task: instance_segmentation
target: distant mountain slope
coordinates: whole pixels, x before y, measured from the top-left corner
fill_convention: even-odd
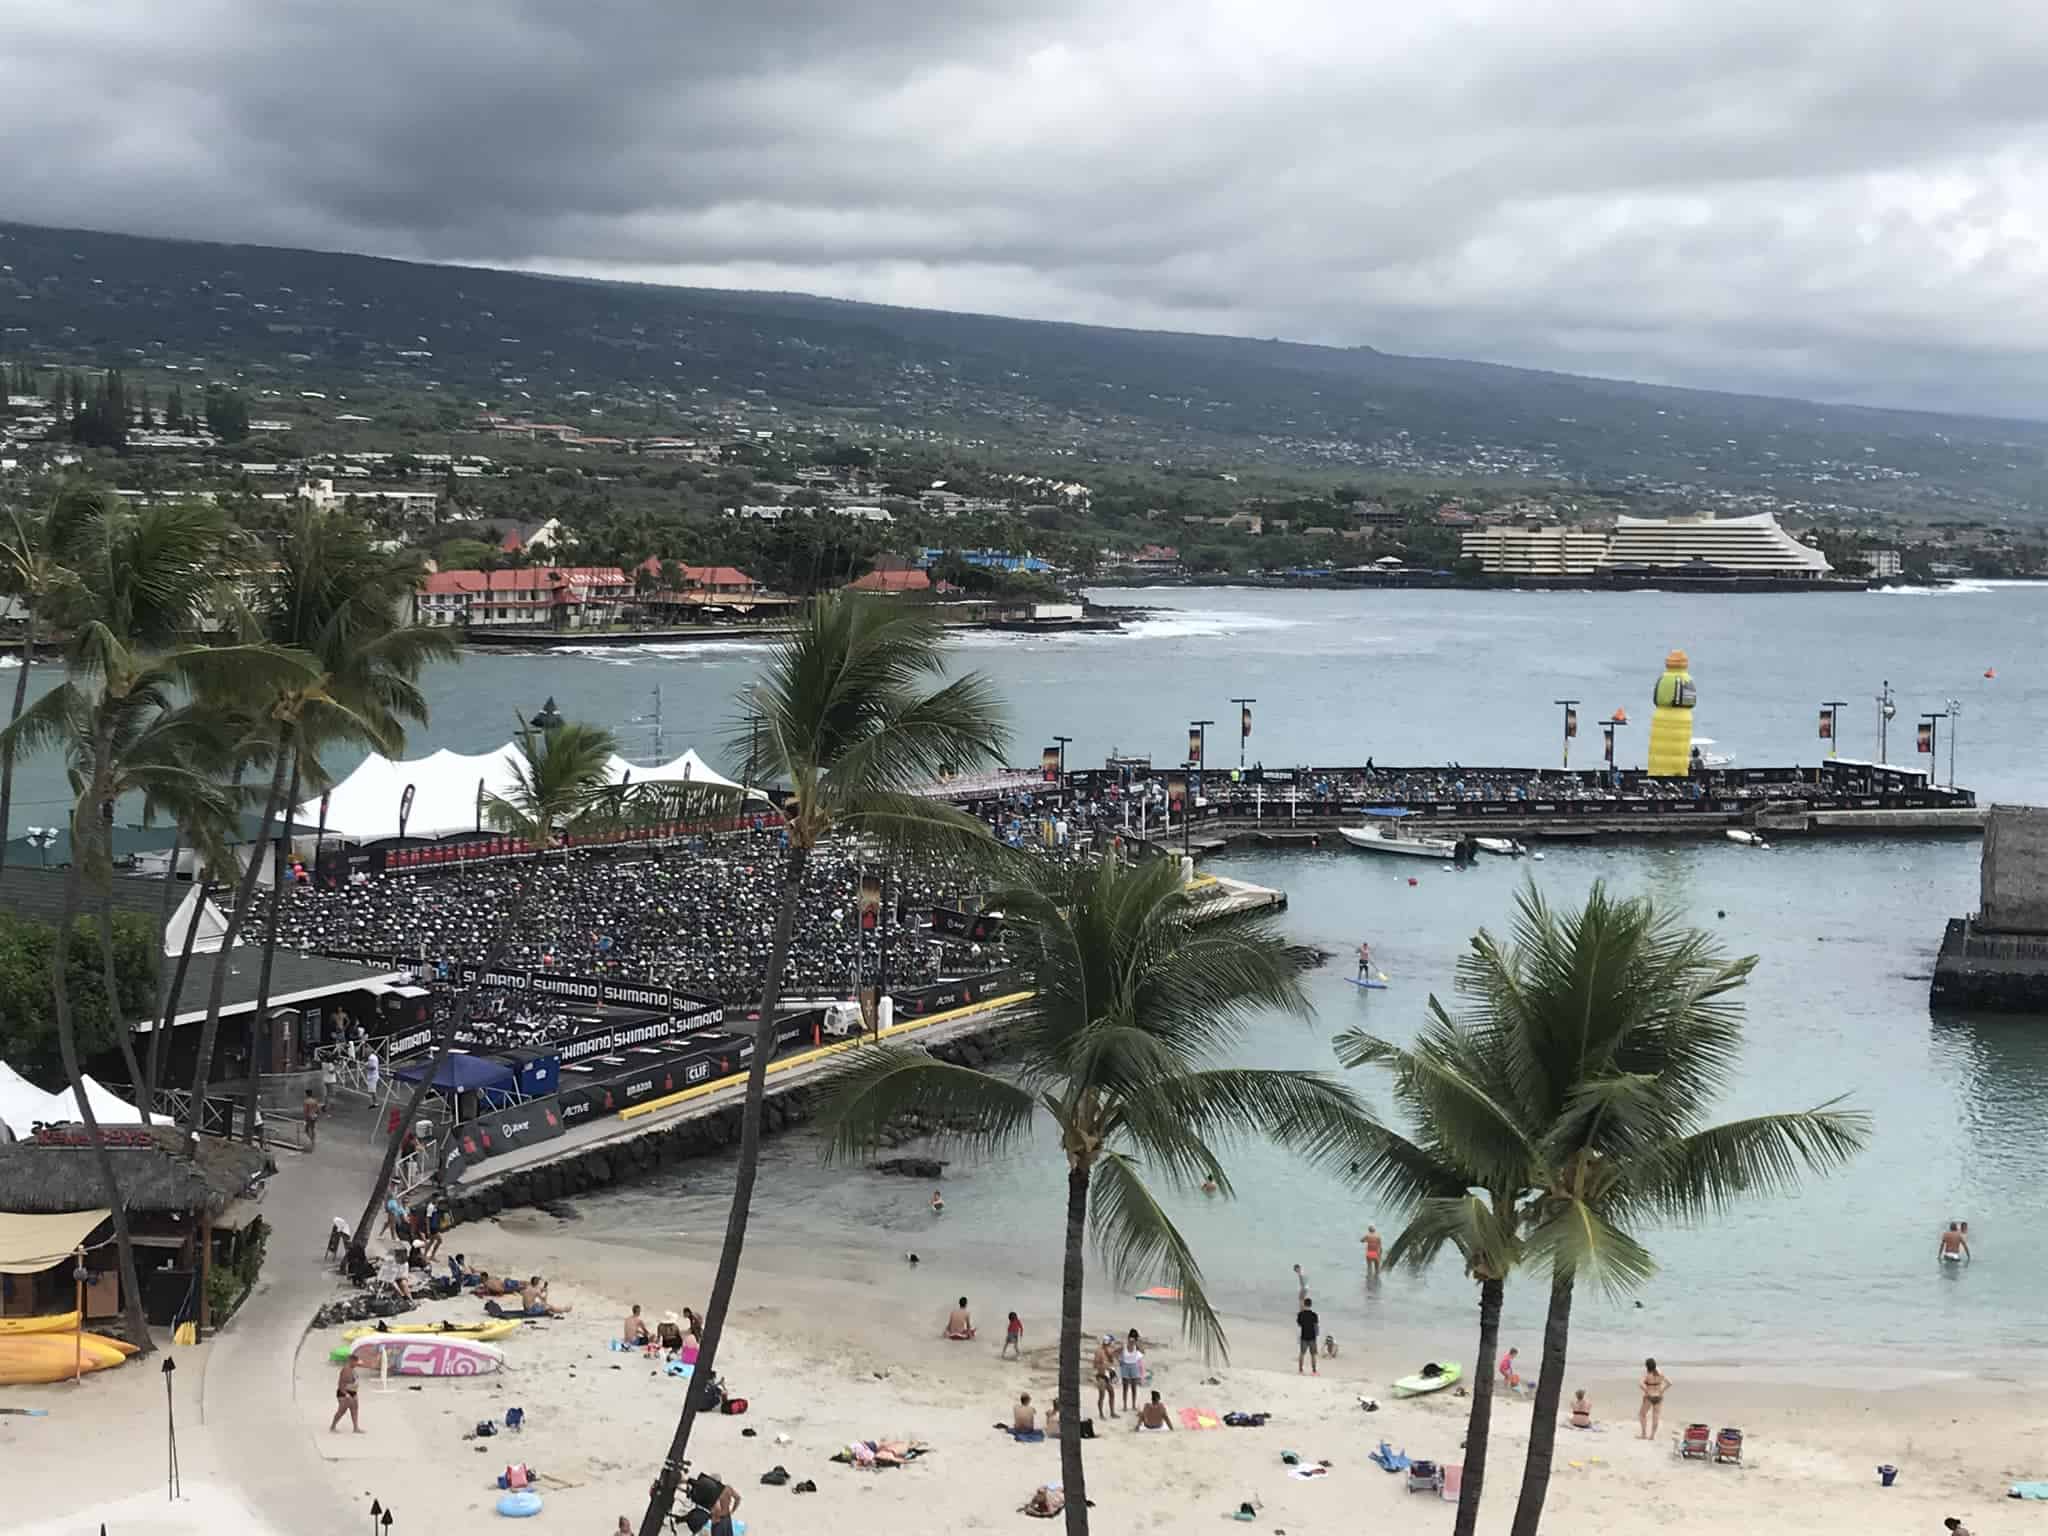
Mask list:
[[[201,363],[215,370],[264,364],[308,381],[372,375],[459,387],[465,399],[503,399],[517,387],[554,404],[578,390],[750,396],[808,414],[846,412],[899,422],[952,423],[976,437],[1080,446],[1107,455],[1356,465],[1362,469],[1493,472],[1610,484],[1691,484],[1799,498],[2013,511],[2037,504],[2048,455],[2048,424],[1868,409],[1660,387],[1483,364],[1242,338],[1124,330],[868,305],[788,294],[655,287],[425,265],[337,254],[0,225],[0,355]]]

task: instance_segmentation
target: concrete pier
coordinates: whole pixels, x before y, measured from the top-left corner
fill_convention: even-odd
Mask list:
[[[1995,806],[1990,809],[1980,864],[1980,912],[1949,920],[1931,981],[1930,1006],[2020,1012],[2048,1012],[2048,807]]]

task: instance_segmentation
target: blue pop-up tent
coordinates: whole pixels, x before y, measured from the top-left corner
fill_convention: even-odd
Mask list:
[[[487,1101],[516,1098],[518,1094],[518,1074],[510,1064],[497,1058],[456,1051],[451,1052],[432,1077],[432,1088],[448,1097],[461,1092],[474,1091],[484,1095]],[[425,1062],[397,1068],[394,1076],[403,1081],[416,1084],[425,1074]]]

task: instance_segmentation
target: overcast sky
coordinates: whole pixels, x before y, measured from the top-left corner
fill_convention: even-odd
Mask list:
[[[745,0],[0,0],[0,217],[704,285],[781,288],[923,306],[1355,344],[1654,380],[1904,405],[2048,416],[2048,29],[2037,0],[1434,0],[941,0]]]

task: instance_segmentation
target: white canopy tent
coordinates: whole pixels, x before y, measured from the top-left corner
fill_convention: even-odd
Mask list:
[[[196,883],[190,889],[165,929],[163,936],[163,952],[167,958],[182,955],[186,937],[197,910],[198,927],[193,939],[193,953],[212,954],[221,950],[226,934],[226,921],[218,906],[211,899],[202,900],[202,887]]]
[[[0,1122],[4,1122],[17,1138],[27,1138],[35,1123],[64,1124],[80,1122],[83,1116],[73,1095],[69,1091],[51,1093],[40,1089],[0,1061]],[[136,1108],[87,1076],[82,1079],[85,1097],[100,1125],[131,1125],[140,1123]],[[170,1117],[153,1115],[150,1122],[160,1126],[174,1123]]]
[[[377,754],[368,758],[332,789],[325,823],[328,835],[356,842],[399,836],[400,809],[408,786],[414,793],[404,829],[408,836],[435,838],[478,829],[479,794],[508,796],[525,761],[514,742],[487,753],[467,756],[442,749],[422,759],[394,760]],[[607,767],[611,783],[685,782],[737,789],[741,786],[710,768],[692,749],[667,763],[641,766],[614,754]],[[295,819],[308,826],[320,822],[320,802],[317,797],[299,806]]]

